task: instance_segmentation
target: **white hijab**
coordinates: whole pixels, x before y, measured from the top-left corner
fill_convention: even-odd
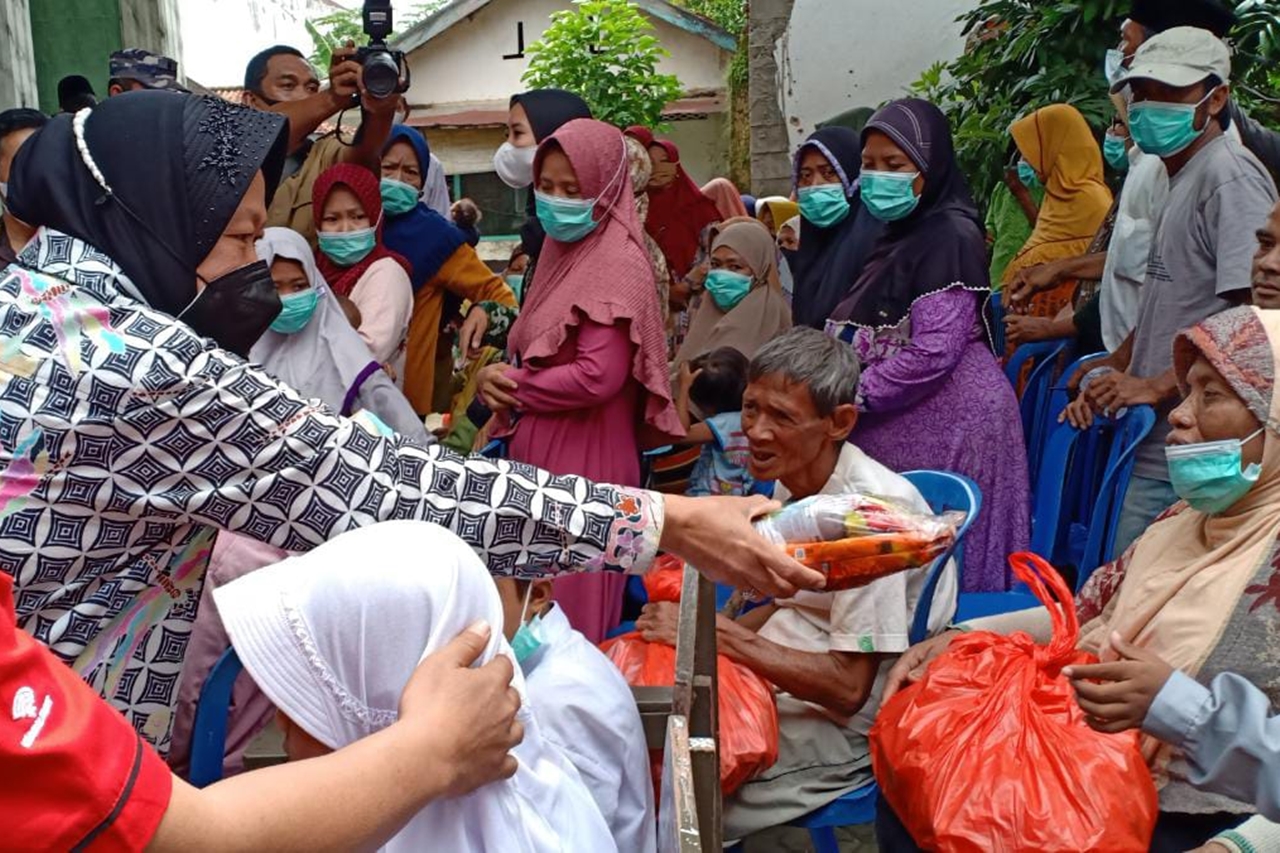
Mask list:
[[[476,555],[463,541],[437,525],[419,521],[392,521],[347,532],[306,554],[260,570],[215,590],[214,596],[232,642],[249,673],[278,708],[319,741],[335,750],[388,726],[396,719],[401,691],[420,660],[443,646],[481,618],[495,628],[481,663],[506,654],[516,670],[513,685],[524,697],[525,683],[502,632],[503,612],[495,585]],[[519,711],[526,735],[515,753],[520,765],[515,777],[486,786],[464,797],[432,803],[417,814],[383,849],[392,853],[429,850],[522,853],[617,850],[604,819],[571,763],[543,737],[527,702]]]
[[[336,412],[346,415],[362,410],[374,415],[397,433],[415,442],[429,444],[435,442],[403,394],[374,360],[367,346],[350,324],[337,300],[316,267],[313,251],[302,236],[289,228],[269,227],[256,245],[258,257],[270,265],[279,257],[301,263],[310,285],[321,294],[315,312],[305,327],[291,335],[268,330],[250,350],[250,360],[259,364],[283,382],[307,397],[320,399]]]

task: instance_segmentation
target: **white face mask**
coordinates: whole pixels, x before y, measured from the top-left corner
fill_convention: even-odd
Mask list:
[[[536,146],[517,148],[508,141],[503,143],[494,155],[495,170],[503,182],[515,189],[521,189],[531,186],[533,182],[533,164],[537,150]]]

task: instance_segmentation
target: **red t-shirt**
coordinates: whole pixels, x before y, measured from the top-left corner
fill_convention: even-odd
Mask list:
[[[154,836],[171,797],[171,775],[166,765],[117,711],[101,699],[68,667],[16,626],[11,577],[0,571],[0,846],[7,848],[59,850],[142,850]]]

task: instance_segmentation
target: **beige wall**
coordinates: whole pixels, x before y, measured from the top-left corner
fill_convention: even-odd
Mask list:
[[[728,175],[728,114],[713,114],[704,119],[675,122],[671,123],[668,132],[663,135],[676,144],[681,153],[681,163],[699,187],[714,178]]]
[[[573,8],[569,0],[496,0],[409,54],[412,82],[408,97],[411,104],[427,106],[450,103],[505,102],[511,95],[528,88],[520,79],[527,67],[528,58],[504,60],[502,56],[517,53],[517,22],[523,22],[526,47],[536,41],[547,27],[552,12]],[[672,55],[661,62],[660,71],[677,75],[686,91],[724,88],[728,54],[705,39],[661,21],[654,21],[656,37]]]

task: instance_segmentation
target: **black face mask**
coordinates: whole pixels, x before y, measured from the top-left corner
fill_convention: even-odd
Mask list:
[[[234,270],[211,281],[181,313],[178,318],[199,334],[212,339],[223,348],[244,358],[283,309],[267,263],[260,260]]]

